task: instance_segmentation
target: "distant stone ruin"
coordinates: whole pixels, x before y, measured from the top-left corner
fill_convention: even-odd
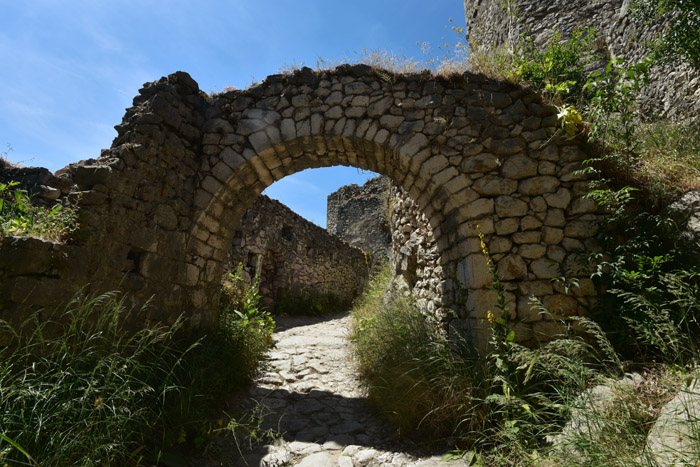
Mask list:
[[[349,308],[353,299],[363,290],[368,278],[368,270],[364,255],[361,250],[350,246],[295,213],[281,203],[262,194],[256,199],[243,216],[235,232],[231,249],[230,268],[235,269],[239,263],[243,265],[243,272],[249,282],[255,276],[258,260],[261,266],[260,291],[269,310],[274,311],[279,300],[301,300],[320,299]]]
[[[388,258],[391,250],[391,235],[388,216],[389,180],[385,177],[376,177],[359,186],[354,184],[344,186],[327,197],[327,231],[347,243],[373,255]]]

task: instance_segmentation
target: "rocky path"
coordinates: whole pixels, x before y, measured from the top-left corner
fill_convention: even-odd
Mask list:
[[[262,405],[265,412],[264,428],[272,428],[281,432],[281,439],[274,445],[266,446],[246,456],[247,465],[274,466],[288,465],[320,467],[331,466],[349,467],[366,466],[443,466],[466,465],[458,461],[444,462],[440,456],[422,457],[408,446],[393,438],[391,431],[376,415],[365,399],[351,359],[347,337],[349,318],[346,313],[322,317],[300,317],[278,318],[275,336],[276,346],[271,353],[268,368],[250,389],[249,398]]]

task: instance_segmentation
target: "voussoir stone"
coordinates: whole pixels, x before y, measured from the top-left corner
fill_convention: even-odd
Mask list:
[[[537,169],[538,165],[536,161],[524,155],[518,154],[506,158],[501,167],[501,172],[503,176],[507,178],[518,179],[529,177],[537,175]]]
[[[502,218],[511,217],[516,217],[525,216],[528,211],[528,204],[516,198],[509,196],[498,196],[495,201],[495,209],[498,216]]]
[[[505,195],[509,195],[517,189],[517,181],[503,178],[491,175],[488,175],[478,179],[472,186],[472,189],[480,194],[490,196]]]

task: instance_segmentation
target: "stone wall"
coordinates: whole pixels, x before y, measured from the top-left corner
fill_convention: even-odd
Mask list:
[[[456,304],[446,296],[446,277],[441,262],[440,254],[429,222],[416,203],[400,186],[391,185],[390,211],[392,244],[391,265],[392,271],[399,280],[400,287],[405,287],[417,301],[420,310],[443,326],[454,316],[448,309]]]
[[[260,289],[268,309],[274,310],[276,302],[282,297],[291,299],[314,297],[322,297],[338,304],[349,305],[365,285],[368,277],[368,270],[363,253],[329,234],[323,229],[299,216],[281,203],[261,194],[254,202],[241,219],[240,227],[235,231],[231,254],[231,267],[235,268],[238,263],[242,263],[247,276],[254,276],[258,256],[262,256]]]
[[[361,186],[354,184],[344,186],[327,197],[327,231],[351,245],[361,249],[366,252],[388,258],[391,248],[391,234],[389,228],[387,216],[387,205],[389,185],[389,179],[380,176],[369,180]]]
[[[629,63],[634,63],[646,55],[645,44],[662,29],[663,25],[646,26],[638,23],[629,13],[630,0],[510,0],[506,2],[499,0],[464,0],[469,46],[486,49],[501,45],[517,43],[524,32],[528,31],[538,45],[543,46],[556,30],[567,38],[575,27],[594,26],[598,32],[598,46],[610,57],[620,58]],[[700,112],[700,71],[677,60],[674,64],[653,67],[650,75],[652,82],[642,93],[640,102],[646,116],[683,117],[696,117]]]

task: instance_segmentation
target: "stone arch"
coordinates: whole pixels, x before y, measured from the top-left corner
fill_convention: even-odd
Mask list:
[[[577,251],[591,247],[597,216],[595,203],[587,198],[587,182],[577,171],[585,155],[582,142],[558,134],[557,108],[544,104],[532,90],[471,73],[438,79],[427,73],[396,75],[364,65],[346,66],[318,73],[306,68],[287,75],[273,75],[249,89],[207,97],[186,73],[179,72],[144,86],[125,116],[112,147],[95,160],[74,164],[65,170],[82,192],[81,230],[64,254],[67,259],[83,257],[84,269],[66,271],[98,291],[126,288],[134,305],[153,300],[148,320],[171,321],[182,312],[197,326],[212,320],[218,299],[220,275],[236,224],[252,200],[274,181],[307,168],[347,164],[388,176],[413,197],[432,227],[443,264],[456,272],[446,288],[464,287],[469,293],[468,311],[460,310],[460,317],[482,321],[495,302],[478,236],[479,228],[486,238],[508,291],[507,300],[525,323],[525,331],[550,333],[526,302],[529,294],[542,298],[556,317],[585,313],[595,292],[588,283],[572,295],[557,289],[549,281],[574,263]]]
[[[397,150],[392,154],[388,168],[384,161],[386,148],[374,141],[357,139],[352,143],[357,145],[351,156],[347,156],[347,137],[318,135],[308,140],[297,138],[273,145],[254,155],[248,160],[228,147],[224,147],[216,164],[220,164],[226,159],[234,158],[238,163],[237,167],[219,176],[226,179],[218,184],[211,178],[204,182],[200,189],[211,195],[208,203],[197,211],[189,238],[187,257],[189,267],[195,267],[198,259],[202,265],[202,258],[213,272],[205,277],[206,269],[201,269],[196,287],[201,289],[204,281],[207,296],[215,295],[225,251],[211,251],[211,244],[229,245],[239,221],[248,206],[265,188],[283,177],[309,168],[330,167],[336,165],[345,165],[373,171],[395,180],[406,180],[397,173],[397,167],[408,167],[412,156]],[[433,224],[433,229],[437,229],[444,214],[428,202],[440,193],[441,187],[433,183],[422,173],[417,176],[417,186],[425,186],[429,196],[420,197],[419,206]],[[217,188],[213,194],[205,190],[204,184]],[[286,156],[290,156],[290,151],[295,151],[294,157],[286,157],[288,163],[282,164]],[[275,176],[267,167],[275,168]],[[200,195],[206,199],[210,196]]]

